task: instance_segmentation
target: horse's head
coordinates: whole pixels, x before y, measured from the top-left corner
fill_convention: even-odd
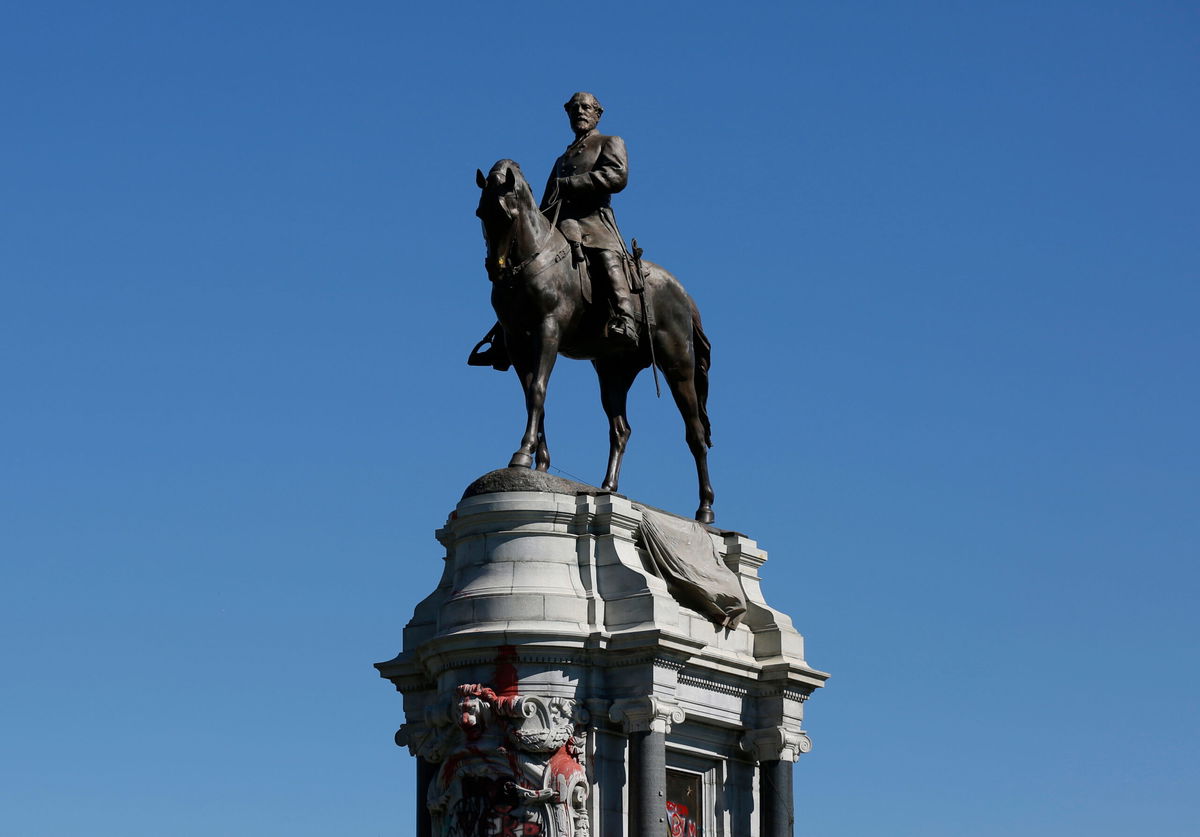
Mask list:
[[[502,236],[507,234],[517,220],[531,211],[536,211],[536,204],[531,190],[518,164],[512,160],[502,159],[493,166],[486,177],[477,168],[476,181],[481,191],[480,201],[476,211],[484,226],[485,237],[490,241],[496,241]]]

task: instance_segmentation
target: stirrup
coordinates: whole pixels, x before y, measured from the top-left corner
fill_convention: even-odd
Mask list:
[[[632,322],[624,317],[614,317],[606,324],[605,331],[606,338],[620,345],[630,348],[636,348],[638,344],[638,333],[636,322]]]
[[[506,351],[502,350],[492,339],[491,333],[475,345],[468,357],[467,362],[469,366],[489,366],[498,371],[504,372],[510,368],[511,362]],[[480,350],[485,344],[489,347],[484,350]]]

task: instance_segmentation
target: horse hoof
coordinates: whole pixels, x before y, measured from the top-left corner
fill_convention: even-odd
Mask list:
[[[605,481],[601,486],[601,490],[615,493],[617,490],[617,484],[614,482]]]
[[[532,466],[533,462],[533,457],[529,454],[518,452],[512,456],[508,467],[513,468],[528,468]]]
[[[711,524],[715,521],[715,516],[711,508],[702,506],[697,511],[695,517],[696,520],[704,524]]]

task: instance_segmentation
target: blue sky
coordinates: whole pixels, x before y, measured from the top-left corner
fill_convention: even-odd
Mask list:
[[[370,665],[394,655],[413,606],[437,582],[441,553],[432,536],[472,478],[506,463],[523,429],[516,379],[463,365],[467,350],[491,323],[473,171],[510,156],[538,183],[571,137],[560,104],[577,88],[594,91],[606,107],[602,128],[627,140],[632,181],[614,203],[623,229],[688,285],[714,344],[711,407],[717,523],[752,535],[770,552],[765,593],[807,636],[810,663],[835,675],[807,706],[814,749],[796,767],[799,834],[918,836],[1194,834],[1197,822],[1198,393],[1200,9],[1185,2],[654,4],[595,8],[531,2],[500,12],[488,4],[152,3],[8,5],[0,18],[0,193],[0,648],[1,660],[0,830],[12,835],[379,835],[405,833],[413,819],[412,760],[391,743],[402,703]],[[624,492],[690,514],[695,482],[677,414],[645,378],[635,385]],[[590,366],[564,362],[555,369],[547,427],[556,467],[590,482],[602,477],[607,435]]]

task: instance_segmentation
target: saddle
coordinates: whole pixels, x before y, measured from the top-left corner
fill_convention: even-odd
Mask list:
[[[591,305],[593,299],[591,275],[583,249],[581,228],[577,220],[573,219],[564,219],[558,228],[570,245],[572,256],[572,265],[575,269],[580,281],[581,296],[586,304]]]
[[[574,219],[564,219],[558,228],[570,245],[572,254],[572,266],[576,268],[579,276],[582,297],[589,306],[593,300],[593,279],[583,247],[583,241],[579,223]],[[622,254],[622,266],[631,291],[636,294],[642,294],[649,271],[643,266],[639,274],[633,257],[627,252]]]
[[[577,275],[582,299],[587,306],[593,306],[593,277],[583,246],[581,230],[577,221],[573,219],[564,219],[559,227],[560,231],[569,244],[571,253],[571,265]],[[512,364],[504,343],[502,327],[497,323],[471,350],[467,362],[470,366],[490,366],[498,371],[507,371]],[[635,294],[642,294],[649,272],[643,265],[638,272],[638,262],[627,252],[622,254],[621,263],[631,291]],[[610,316],[617,314],[611,298],[611,293],[606,292],[602,294],[608,305]],[[640,258],[640,248],[636,252]]]

